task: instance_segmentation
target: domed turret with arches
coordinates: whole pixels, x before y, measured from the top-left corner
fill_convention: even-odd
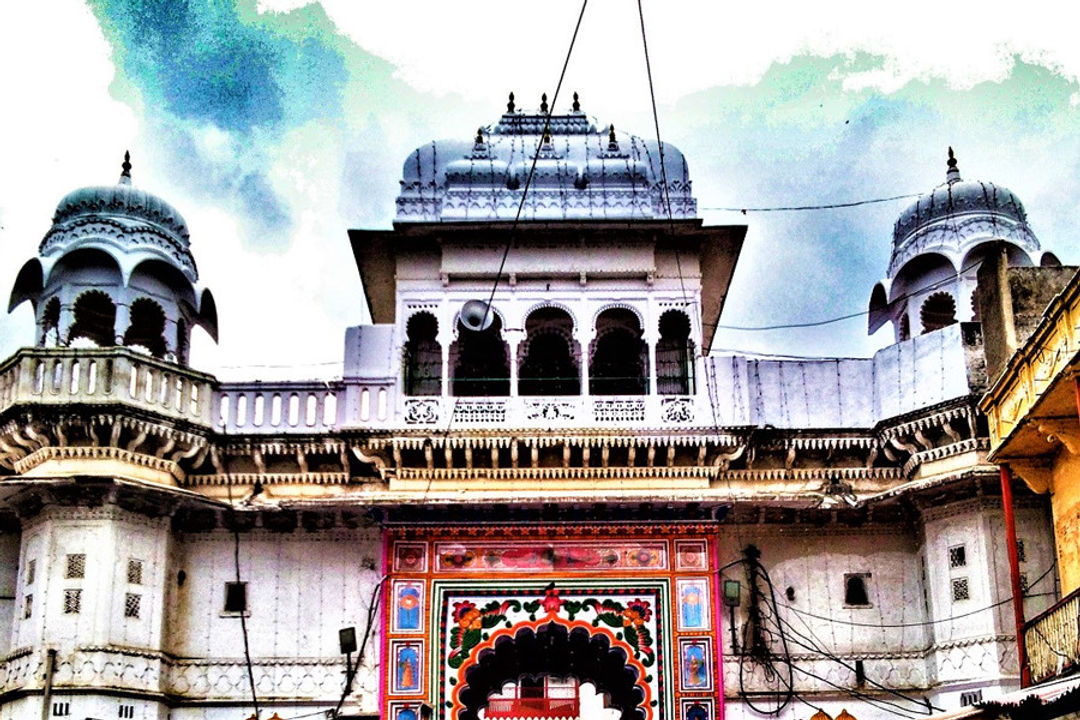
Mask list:
[[[190,249],[188,227],[179,212],[157,196],[132,186],[130,155],[126,153],[117,185],[81,188],[70,193],[57,205],[51,227],[39,246],[38,256],[25,263],[18,275],[9,301],[9,313],[26,300],[33,305],[37,329],[35,339],[36,346],[128,346],[158,357],[187,365],[191,328],[199,324],[217,341],[217,311],[211,292],[198,286],[198,273]]]
[[[961,321],[977,320],[972,301],[979,265],[988,252],[1004,246],[1010,266],[1056,266],[1061,264],[1052,253],[1043,251],[1038,240],[1028,224],[1024,206],[1010,190],[995,183],[963,180],[951,146],[948,151],[946,182],[920,196],[901,214],[894,227],[892,250],[887,277],[874,287],[870,301],[868,331],[874,333],[887,322],[892,321],[896,342]]]

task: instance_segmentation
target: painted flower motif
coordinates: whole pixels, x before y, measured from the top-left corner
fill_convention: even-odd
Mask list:
[[[399,602],[399,606],[404,609],[409,610],[416,609],[419,605],[419,599],[415,594],[405,593],[402,596]]]
[[[461,627],[465,629],[480,629],[482,621],[482,614],[475,604],[469,601],[454,602],[453,619]]]
[[[654,550],[647,548],[640,548],[630,553],[628,558],[631,564],[641,567],[651,567],[657,565],[659,561],[659,554]]]
[[[643,626],[645,622],[651,619],[652,613],[649,603],[641,599],[635,599],[627,604],[626,608],[621,612],[623,625],[627,627],[632,625],[636,628]]]
[[[554,614],[558,613],[562,606],[564,601],[558,596],[558,591],[554,589],[545,590],[545,596],[541,601],[541,605],[547,614]]]

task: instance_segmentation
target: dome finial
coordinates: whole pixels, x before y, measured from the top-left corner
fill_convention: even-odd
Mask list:
[[[618,150],[618,144],[616,138],[614,125],[612,123],[609,127],[609,132],[608,137],[609,143],[608,148],[610,151],[614,151]]]
[[[947,164],[948,168],[946,177],[949,184],[960,181],[961,179],[957,165],[957,161],[952,147],[948,146],[948,159]]]
[[[484,128],[479,126],[476,133],[475,141],[475,145],[480,146],[484,144],[483,132]]]
[[[131,184],[131,173],[130,173],[132,166],[130,162],[130,152],[125,150],[124,160],[122,164],[122,172],[119,180],[119,184]]]
[[[573,92],[573,97],[572,112],[580,112],[580,107],[579,96],[577,92]]]
[[[514,93],[510,91],[507,106],[507,113],[511,113],[515,112],[515,101],[514,103],[515,98]]]
[[[546,93],[542,93],[542,101],[540,107],[540,113],[548,113],[548,108],[547,97]]]

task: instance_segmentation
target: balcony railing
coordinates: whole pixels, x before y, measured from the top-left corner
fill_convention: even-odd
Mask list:
[[[216,428],[227,433],[315,433],[330,431],[339,424],[338,398],[342,388],[340,383],[306,381],[265,383],[258,382],[238,383],[222,383],[214,396],[214,417]]]
[[[511,698],[507,699],[495,698],[490,699],[486,707],[485,717],[489,720],[519,718],[563,719],[568,718],[578,718],[580,710],[577,696],[564,698],[556,697],[522,698]]]
[[[18,404],[55,405],[128,405],[173,419],[209,426],[211,421],[213,377],[122,348],[78,349],[76,348],[22,349],[0,366],[0,412]]]
[[[1055,677],[1075,668],[1080,657],[1080,589],[1068,595],[1055,605],[1026,623],[1024,627],[1024,637],[1031,682],[1038,683]]]
[[[693,396],[518,396],[511,397],[405,397],[402,404],[402,412],[397,424],[409,427],[435,427],[450,425],[457,427],[497,424],[510,427],[526,427],[563,428],[587,426],[616,426],[661,427],[711,424],[712,418],[702,411]]]

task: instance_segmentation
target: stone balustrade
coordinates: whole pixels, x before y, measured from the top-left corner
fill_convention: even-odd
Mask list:
[[[1065,597],[1055,605],[1025,624],[1024,637],[1031,682],[1039,683],[1075,668],[1080,657],[1080,589]]]
[[[328,432],[339,425],[338,397],[342,390],[341,383],[307,381],[264,383],[260,382],[222,383],[214,394],[214,416],[216,429],[226,433],[262,433],[271,434]]]
[[[512,397],[408,397],[403,399],[399,426],[442,428],[448,425],[455,427],[486,426],[497,424],[513,427],[565,428],[583,427],[669,427],[710,425],[713,420],[708,408],[699,407],[696,398],[689,396],[516,396]]]
[[[67,406],[78,405],[126,405],[173,419],[210,427],[214,377],[122,348],[101,348],[89,349],[51,348],[20,350],[0,365],[0,412],[20,404]]]

